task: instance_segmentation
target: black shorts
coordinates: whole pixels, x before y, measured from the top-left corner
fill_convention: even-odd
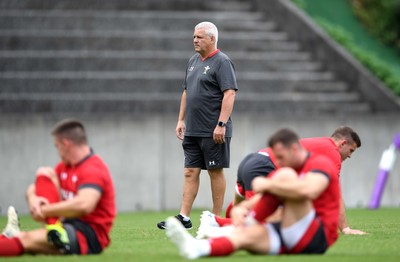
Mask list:
[[[237,177],[237,183],[246,191],[251,191],[252,189],[251,183],[255,177],[262,176],[266,176],[276,169],[275,165],[274,165],[269,156],[263,154],[257,153],[251,153],[244,158],[240,163],[238,168]]]
[[[281,226],[280,222],[276,223],[272,223],[272,225],[278,233],[281,239],[282,246],[280,252],[282,254],[321,254],[325,253],[328,248],[328,245],[324,230],[324,226],[317,216],[308,227],[304,234],[297,244],[291,249],[286,248],[282,239]]]
[[[98,254],[102,252],[102,248],[99,242],[96,234],[92,228],[88,224],[84,222],[79,219],[65,219],[63,222],[63,226],[67,232],[69,238],[70,244],[70,250],[65,254],[83,254],[80,246],[84,245],[87,250],[87,254]],[[86,241],[80,241],[77,231],[84,236]],[[86,254],[86,252],[83,253]]]
[[[196,168],[207,169],[228,168],[230,163],[230,137],[225,137],[225,144],[216,144],[212,137],[191,137],[185,136],[182,144],[184,152],[185,160],[184,164],[185,168]]]

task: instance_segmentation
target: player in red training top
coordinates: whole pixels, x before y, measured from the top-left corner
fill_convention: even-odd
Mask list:
[[[237,184],[235,190],[235,198],[227,208],[226,217],[228,219],[216,216],[205,210],[201,216],[201,224],[197,234],[200,239],[214,232],[210,226],[224,226],[231,223],[230,215],[230,211],[233,206],[246,199],[250,199],[254,194],[251,185],[252,180],[258,176],[266,176],[275,170],[278,165],[270,148],[265,148],[256,153],[249,154],[241,162],[238,169],[237,178]],[[341,126],[334,131],[331,137],[302,138],[299,142],[309,151],[315,154],[321,154],[326,156],[334,162],[338,177],[340,174],[342,162],[351,156],[354,151],[361,146],[361,141],[357,133],[349,127],[345,126]],[[365,232],[350,228],[347,223],[346,212],[343,199],[341,200],[340,217],[339,230],[345,234],[365,234]],[[279,211],[269,219],[273,220],[279,218],[280,214]]]
[[[192,259],[204,256],[226,256],[237,250],[246,250],[254,254],[277,254],[288,253],[292,254],[307,253],[322,254],[335,242],[338,236],[337,227],[338,227],[340,194],[339,179],[336,173],[334,163],[325,156],[310,153],[301,145],[296,134],[292,130],[282,129],[273,135],[269,142],[280,168],[268,177],[257,177],[252,181],[253,191],[263,194],[261,199],[251,211],[240,204],[232,209],[232,214],[235,226],[231,226],[232,231],[221,237],[206,239],[195,239],[183,228],[179,221],[172,217],[167,220],[167,235],[179,249],[181,255],[187,258]],[[280,203],[283,207],[282,221],[273,224],[264,222],[268,212],[272,211],[270,198],[274,198],[276,203]]]
[[[8,223],[0,237],[0,256],[16,256],[24,253],[61,254],[98,254],[110,244],[109,234],[116,215],[115,194],[112,179],[107,166],[99,156],[94,153],[88,145],[84,127],[82,123],[76,120],[67,119],[58,123],[53,130],[54,143],[61,161],[54,170],[50,167],[42,167],[37,170],[35,183],[29,186],[26,194],[31,215],[34,220],[45,223],[45,228],[24,232],[19,231],[18,218],[14,209],[10,206],[8,214]]]

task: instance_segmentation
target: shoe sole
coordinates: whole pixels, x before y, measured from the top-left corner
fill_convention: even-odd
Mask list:
[[[164,226],[157,224],[157,227],[160,229],[165,230],[166,228],[166,226]]]
[[[61,241],[60,234],[58,231],[54,230],[50,230],[47,235],[48,239],[48,241],[52,243],[55,247],[62,251],[67,252],[70,250],[70,245],[65,243]]]
[[[166,225],[163,225],[157,224],[157,227],[162,230],[166,230],[167,229]],[[190,226],[192,227],[186,227],[182,224],[185,229],[190,230],[194,227]]]

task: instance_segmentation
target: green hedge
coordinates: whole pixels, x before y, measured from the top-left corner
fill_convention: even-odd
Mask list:
[[[303,9],[305,9],[306,3],[305,4],[304,0],[292,0],[293,4],[294,3],[298,6]]]
[[[385,43],[393,46],[400,50],[400,0],[350,0],[355,14],[372,34],[378,38]]]
[[[365,66],[378,78],[389,87],[398,95],[400,95],[400,76],[396,75],[391,68],[387,63],[371,53],[355,44],[350,33],[346,31],[342,28],[334,25],[321,18],[316,18],[315,20],[330,36],[344,47]]]

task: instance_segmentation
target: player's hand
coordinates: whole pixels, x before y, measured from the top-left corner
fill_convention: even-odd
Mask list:
[[[351,227],[347,227],[343,229],[342,232],[343,234],[348,235],[362,235],[369,234],[365,232],[360,230],[354,229],[349,228]]]
[[[226,128],[224,127],[216,126],[213,133],[213,139],[216,144],[221,144],[225,143],[225,134]]]
[[[178,121],[176,128],[176,135],[178,139],[183,140],[184,138],[185,129],[185,125],[184,121]]]
[[[49,204],[48,200],[46,198],[38,196],[31,196],[29,200],[29,207],[30,213],[32,217],[35,221],[42,222],[45,220],[45,216],[43,214],[41,210],[43,205],[45,205]]]
[[[240,205],[236,206],[234,206],[231,211],[231,215],[232,221],[235,226],[244,226],[245,224],[246,217],[248,214],[248,209]]]

